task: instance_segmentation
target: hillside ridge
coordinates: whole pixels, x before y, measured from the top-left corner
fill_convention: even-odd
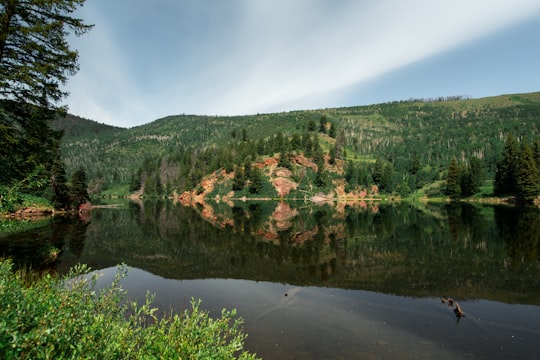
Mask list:
[[[455,158],[465,167],[471,158],[479,158],[488,179],[493,178],[507,135],[532,142],[540,135],[540,92],[521,94],[510,94],[478,99],[425,99],[393,102],[361,106],[237,116],[174,115],[161,118],[147,124],[127,129],[103,126],[100,130],[66,131],[62,145],[62,152],[68,175],[80,167],[87,170],[91,195],[127,195],[144,187],[144,196],[171,196],[195,189],[204,177],[223,168],[230,175],[236,167],[257,162],[266,157],[282,153],[295,155],[304,154],[314,162],[313,143],[317,141],[317,151],[343,162],[343,173],[348,169],[356,173],[347,175],[352,182],[349,190],[359,187],[367,188],[374,183],[385,193],[411,193],[431,183],[444,180],[451,159]],[[314,182],[316,172],[312,172],[310,180]]]

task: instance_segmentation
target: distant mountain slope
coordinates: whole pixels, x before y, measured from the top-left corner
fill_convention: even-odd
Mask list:
[[[464,161],[473,156],[481,158],[487,172],[492,175],[507,134],[533,139],[540,135],[540,92],[534,93],[504,95],[480,99],[448,99],[404,101],[364,106],[238,116],[212,116],[178,115],[165,117],[144,125],[128,129],[117,128],[78,118],[63,122],[60,127],[66,130],[62,150],[68,174],[80,167],[85,168],[90,182],[99,183],[100,190],[121,185],[126,187],[146,160],[155,163],[154,167],[168,169],[180,166],[179,159],[187,153],[196,158],[204,149],[212,149],[206,156],[216,156],[246,140],[253,148],[279,134],[285,137],[305,133],[314,126],[317,133],[320,118],[337,127],[336,137],[343,146],[342,160],[363,164],[374,164],[377,159],[392,165],[396,181],[419,185],[444,178],[451,157]],[[186,190],[171,183],[164,187],[163,192],[175,190],[179,192]],[[324,151],[330,151],[331,141],[323,144]],[[155,174],[165,181],[167,173]],[[198,171],[214,171],[206,166]]]
[[[50,125],[55,129],[64,131],[64,136],[69,137],[74,137],[87,136],[93,134],[93,135],[106,134],[118,131],[126,130],[122,128],[100,123],[96,121],[87,119],[71,114],[67,114],[65,117],[54,120]]]

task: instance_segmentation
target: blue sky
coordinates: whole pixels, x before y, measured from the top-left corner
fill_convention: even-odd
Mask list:
[[[339,0],[156,0],[146,1],[120,0],[88,0],[77,15],[96,27],[81,38],[71,38],[72,47],[79,51],[80,72],[70,79],[67,89],[71,94],[66,101],[71,113],[115,126],[134,127],[173,114],[236,115],[361,105],[420,97],[464,95],[476,98],[501,94],[540,91],[540,1],[536,0]]]

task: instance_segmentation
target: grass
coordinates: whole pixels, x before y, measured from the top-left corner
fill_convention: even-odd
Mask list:
[[[22,202],[22,207],[33,207],[46,210],[51,210],[54,208],[53,207],[50,201],[44,198],[35,196],[28,194],[21,194]]]
[[[129,184],[117,184],[119,185],[112,186],[112,187],[102,191],[99,196],[107,198],[108,197],[124,197],[129,195],[130,193],[129,188]]]
[[[419,200],[422,198],[428,197],[432,201],[438,201],[436,200],[445,201],[446,199],[445,190],[446,184],[446,180],[440,180],[429,184],[417,190],[417,191],[410,195],[411,199]]]
[[[67,277],[57,278],[47,275],[35,281],[25,271],[13,273],[11,261],[0,261],[0,358],[9,359],[156,359],[164,358],[185,359],[255,359],[255,355],[249,353],[242,348],[246,335],[241,331],[242,319],[236,317],[236,311],[223,310],[220,319],[211,319],[206,311],[200,309],[201,301],[191,300],[191,308],[179,314],[172,314],[158,319],[158,309],[151,306],[153,297],[149,294],[145,303],[140,305],[127,299],[125,292],[119,285],[119,281],[126,273],[125,267],[120,267],[116,278],[110,286],[102,290],[94,288],[98,277],[85,275],[89,270],[86,266],[78,266]]]

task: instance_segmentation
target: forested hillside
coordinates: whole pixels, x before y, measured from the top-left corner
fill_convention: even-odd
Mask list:
[[[68,174],[80,168],[86,170],[91,194],[95,195],[106,192],[124,195],[129,192],[143,189],[146,195],[166,196],[195,188],[204,176],[222,168],[231,176],[237,176],[240,169],[247,182],[236,185],[237,190],[252,183],[249,177],[254,164],[274,156],[284,168],[298,166],[293,156],[301,155],[318,165],[308,176],[323,187],[340,177],[346,180],[348,190],[359,190],[374,184],[383,192],[406,195],[437,180],[446,180],[449,165],[454,157],[461,168],[467,168],[473,159],[478,160],[485,179],[493,179],[507,138],[510,134],[519,141],[533,144],[540,134],[540,92],[478,99],[462,99],[458,97],[446,99],[412,100],[366,106],[229,117],[184,115],[170,116],[132,129],[104,128],[98,131],[83,120],[78,121],[86,130],[80,131],[71,123],[63,138],[62,153]],[[67,129],[67,124],[58,123],[57,127]],[[330,169],[337,163],[342,169]],[[230,186],[235,186],[231,177]],[[293,172],[297,179],[300,174]]]

